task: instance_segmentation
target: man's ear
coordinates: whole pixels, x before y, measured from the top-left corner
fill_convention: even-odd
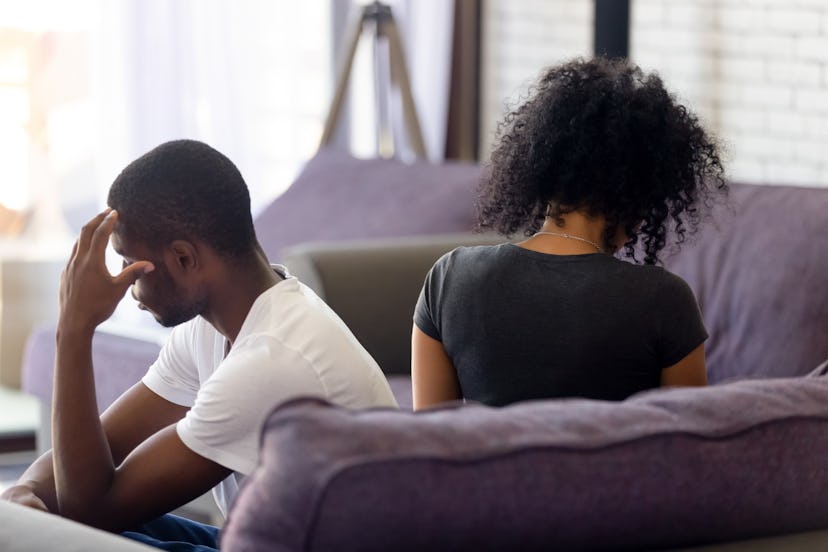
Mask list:
[[[192,242],[184,240],[175,240],[169,244],[168,252],[172,257],[173,266],[177,269],[186,272],[199,269],[201,265],[198,249]]]

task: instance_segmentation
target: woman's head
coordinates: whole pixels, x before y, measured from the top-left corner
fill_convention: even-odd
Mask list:
[[[727,190],[716,144],[690,112],[666,91],[659,76],[645,73],[626,61],[597,58],[588,61],[579,59],[546,70],[530,90],[529,97],[501,122],[491,160],[490,174],[482,186],[479,201],[480,225],[510,235],[521,230],[529,235],[538,229],[547,215],[559,221],[561,215],[577,210],[606,219],[605,243],[622,233],[630,237],[624,252],[633,257],[635,246],[640,240],[646,263],[655,263],[659,252],[665,245],[668,228],[674,230],[678,244],[683,241],[687,232],[694,232],[700,220],[699,206],[707,205],[715,193]]]

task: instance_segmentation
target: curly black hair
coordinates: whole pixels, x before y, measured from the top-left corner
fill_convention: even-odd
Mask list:
[[[249,191],[239,171],[229,158],[208,145],[194,140],[176,140],[161,144],[128,165],[117,177],[109,190],[108,205],[118,211],[120,220],[131,236],[153,248],[161,247],[177,239],[200,239],[220,254],[238,258],[255,252],[258,245],[252,220]]]
[[[676,245],[684,242],[687,233],[695,232],[703,215],[699,207],[710,207],[717,196],[724,197],[728,190],[717,146],[693,114],[666,91],[658,74],[648,74],[624,60],[597,57],[589,60],[578,59],[547,69],[530,89],[527,98],[498,125],[497,136],[489,164],[489,174],[480,187],[478,201],[479,227],[497,230],[508,237],[521,229],[528,236],[538,230],[547,215],[563,225],[561,215],[577,210],[605,218],[607,224],[603,238],[607,247],[620,227],[628,237],[623,253],[636,261],[636,249],[643,249],[645,264],[655,264],[667,241],[668,231],[673,231]]]

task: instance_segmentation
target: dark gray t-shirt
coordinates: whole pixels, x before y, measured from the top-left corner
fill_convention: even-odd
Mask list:
[[[708,337],[692,289],[679,277],[659,267],[635,265],[605,254],[553,255],[528,250],[510,243],[493,246],[461,247],[441,257],[429,272],[415,309],[414,320],[420,330],[442,343],[456,370],[464,399],[491,405],[503,405],[523,400],[575,396],[619,401],[635,392],[660,386],[660,371],[682,359]]]

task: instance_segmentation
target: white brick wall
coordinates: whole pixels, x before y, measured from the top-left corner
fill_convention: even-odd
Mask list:
[[[646,70],[657,70],[680,99],[687,102],[725,146],[728,174],[732,180],[766,183],[828,186],[828,0],[631,0],[631,58]],[[568,58],[591,53],[593,0],[486,0],[484,33],[482,127],[482,156],[487,156],[496,122],[502,117],[505,100],[513,101],[542,68]]]
[[[506,106],[515,103],[519,96],[538,75],[543,68],[578,55],[590,55],[592,48],[592,0],[486,0],[483,4],[483,26],[481,112],[481,158],[488,158],[497,123],[504,115]]]
[[[631,57],[646,69],[659,71],[669,86],[695,109],[727,147],[728,171],[731,179],[764,183],[799,184],[828,186],[828,0],[707,0],[693,4],[697,9],[695,14],[677,2],[660,0],[632,0]],[[695,47],[688,47],[686,40],[657,42],[646,38],[653,32],[680,37],[689,32],[697,33],[699,41]],[[684,61],[689,57],[696,63],[694,68]],[[682,12],[682,17],[674,17],[674,12]],[[700,28],[699,20],[707,24]]]

